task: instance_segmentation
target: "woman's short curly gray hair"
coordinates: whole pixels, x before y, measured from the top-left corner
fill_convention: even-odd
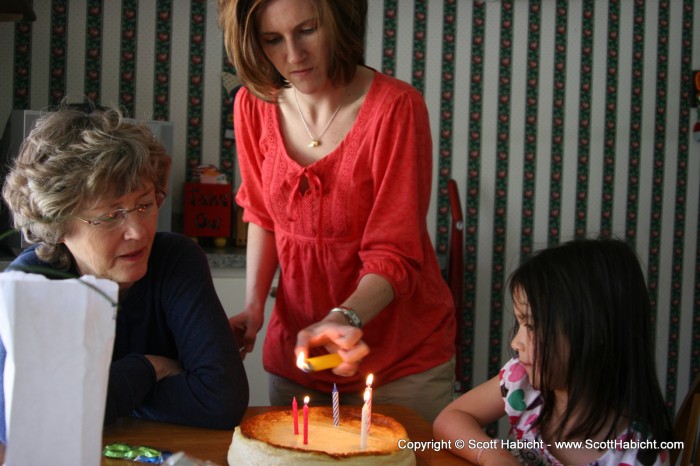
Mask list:
[[[77,109],[63,108],[42,117],[24,142],[5,182],[2,193],[12,215],[14,225],[28,243],[40,243],[36,251],[40,259],[62,269],[66,269],[71,265],[72,256],[61,240],[69,231],[71,218],[82,209],[88,209],[106,199],[115,199],[152,183],[156,190],[166,191],[171,160],[165,149],[145,124],[128,121],[118,109],[97,110],[89,114]]]

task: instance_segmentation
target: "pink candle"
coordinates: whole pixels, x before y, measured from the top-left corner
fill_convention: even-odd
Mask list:
[[[304,399],[303,416],[303,444],[308,444],[308,425],[309,407],[308,409],[309,398],[307,395]]]
[[[292,408],[293,418],[294,434],[297,435],[299,434],[298,419],[298,409],[296,397],[293,397]]]

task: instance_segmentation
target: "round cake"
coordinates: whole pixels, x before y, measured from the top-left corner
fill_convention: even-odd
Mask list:
[[[294,434],[292,410],[272,411],[245,419],[235,430],[228,454],[229,465],[234,466],[242,465],[251,466],[328,464],[359,465],[416,465],[415,455],[411,449],[399,449],[399,440],[409,440],[406,431],[402,425],[393,418],[376,413],[371,414],[372,422],[367,441],[367,446],[364,450],[360,448],[361,409],[341,406],[339,427],[333,425],[332,409],[328,407],[310,407],[309,412],[308,445],[303,445],[303,412],[300,408],[298,413],[299,435]]]

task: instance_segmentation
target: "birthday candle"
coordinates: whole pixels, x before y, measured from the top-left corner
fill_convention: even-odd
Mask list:
[[[373,392],[371,386],[373,382],[373,374],[369,374],[366,380],[366,392],[368,395],[367,403],[368,407],[368,415],[370,419],[371,420],[372,408],[372,402]],[[369,432],[369,428],[368,426],[368,430]]]
[[[308,405],[309,401],[309,397],[307,395],[304,399],[303,416],[303,443],[304,445],[308,444],[308,426],[309,410]]]
[[[333,419],[333,423],[335,427],[339,426],[339,394],[335,382],[332,393],[332,403]]]
[[[292,407],[293,419],[294,430],[294,434],[297,435],[299,434],[298,419],[298,409],[296,397],[293,397]]]
[[[371,420],[371,416],[369,412],[368,399],[369,401],[369,388],[366,388],[364,394],[364,404],[362,408],[361,415],[361,430],[360,449],[362,450],[366,449],[369,431]]]

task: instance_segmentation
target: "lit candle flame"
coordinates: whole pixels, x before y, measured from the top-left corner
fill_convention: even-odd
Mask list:
[[[305,396],[304,399],[304,403],[307,404],[309,403],[310,399],[310,397],[309,396]]]
[[[370,389],[368,388],[366,388],[364,392],[364,402],[367,403],[369,401],[370,397]]]
[[[366,386],[371,388],[371,386],[373,382],[373,374],[370,373],[367,377],[366,382]]]

